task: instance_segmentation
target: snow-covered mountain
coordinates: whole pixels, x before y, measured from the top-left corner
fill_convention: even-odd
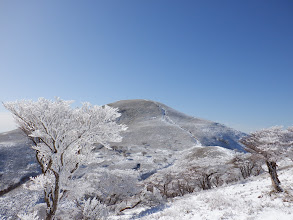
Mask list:
[[[142,179],[147,178],[158,170],[171,165],[180,153],[182,151],[190,148],[196,145],[209,146],[220,146],[229,149],[243,150],[241,146],[238,142],[239,138],[245,134],[217,123],[192,117],[179,112],[163,104],[154,101],[144,100],[126,100],[109,104],[109,106],[118,108],[122,115],[119,119],[119,123],[127,124],[128,130],[122,134],[124,140],[119,143],[112,143],[113,151],[103,149],[99,150],[103,156],[110,156],[100,165],[112,169],[140,169]],[[22,133],[19,129],[13,131],[0,134],[0,192],[4,193],[8,190],[18,186],[20,182],[27,180],[29,176],[37,175],[40,171],[33,151],[30,147],[31,143]],[[119,158],[112,159],[119,154]]]
[[[199,145],[204,146],[219,146],[229,149],[243,151],[242,147],[238,141],[245,134],[225,126],[221,124],[189,116],[179,112],[161,103],[148,100],[125,100],[109,104],[109,106],[117,108],[122,115],[119,119],[119,123],[128,125],[128,130],[122,134],[123,138],[122,142],[111,144],[114,149],[125,157],[121,160],[114,162],[110,160],[104,162],[103,165],[112,169],[136,169],[139,165],[143,180],[160,169],[170,166],[183,151]]]
[[[127,132],[124,135],[122,143],[119,143],[119,146],[137,147],[148,146],[146,149],[162,149],[181,150],[189,148],[194,145],[200,144],[204,146],[221,146],[230,149],[236,149],[242,151],[242,147],[238,142],[239,138],[245,134],[218,123],[189,116],[173,109],[161,103],[148,100],[125,100],[109,104],[109,106],[118,108],[122,114],[119,120],[120,123],[126,124],[129,128]]]
[[[232,219],[287,219],[292,219],[291,211],[293,198],[291,185],[292,181],[292,170],[291,161],[285,161],[281,168],[280,176],[285,192],[280,196],[271,192],[270,181],[267,172],[262,172],[260,176],[244,179],[239,177],[235,166],[231,162],[234,157],[234,150],[244,151],[238,141],[245,134],[218,123],[189,116],[179,112],[163,104],[147,100],[126,100],[109,104],[109,106],[118,108],[122,115],[117,121],[128,126],[128,130],[123,133],[123,141],[119,143],[111,143],[112,150],[107,149],[98,143],[95,150],[97,161],[89,166],[82,166],[77,173],[76,180],[81,184],[86,183],[97,192],[107,194],[109,189],[113,191],[122,188],[133,189],[130,200],[119,203],[123,209],[117,209],[119,215],[112,212],[110,219]],[[38,175],[40,170],[36,161],[34,151],[30,148],[31,142],[19,129],[0,134],[0,219],[16,219],[16,214],[38,210],[40,215],[45,206],[42,191],[30,191],[24,187],[20,187],[29,177]],[[175,198],[170,197],[157,205],[153,206],[143,200],[139,206],[126,209],[123,205],[136,204],[136,198],[141,198],[142,185],[145,189],[160,182],[165,176],[172,179],[167,181],[175,181],[167,186],[171,193],[176,193],[176,183],[179,184],[179,177],[184,178],[189,175],[188,179],[191,187],[197,177],[193,175],[202,172],[201,167],[205,172],[209,169],[225,180],[219,187],[201,191],[198,187],[190,194]],[[125,191],[127,199],[130,194]],[[70,204],[65,202],[63,208]],[[197,170],[189,169],[195,166]],[[117,179],[111,178],[117,174]],[[124,175],[124,179],[118,175]],[[122,214],[120,210],[125,210]]]

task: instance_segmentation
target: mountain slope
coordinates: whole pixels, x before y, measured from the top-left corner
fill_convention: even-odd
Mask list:
[[[158,170],[173,164],[182,150],[188,149],[196,145],[209,146],[221,146],[225,148],[232,149],[243,150],[238,142],[239,138],[244,134],[217,123],[188,116],[158,102],[143,100],[126,100],[109,104],[109,106],[118,108],[122,115],[119,119],[119,123],[126,124],[129,128],[126,132],[122,134],[124,140],[120,143],[112,143],[113,151],[102,149],[98,150],[103,158],[109,158],[97,165],[114,169],[139,169],[142,179],[147,178]],[[19,130],[9,132],[0,134],[0,191],[4,191],[11,186],[16,187],[18,183],[25,181],[30,175],[37,175],[40,171],[33,151],[30,147],[31,144],[25,136]]]
[[[111,144],[113,150],[104,149],[101,145],[97,145],[95,152],[97,156],[97,162],[89,166],[81,167],[76,175],[82,180],[86,180],[87,176],[91,177],[95,173],[97,169],[104,169],[117,171],[132,169],[136,172],[136,181],[147,179],[154,174],[168,167],[173,167],[172,165],[184,154],[188,154],[192,158],[186,158],[195,161],[208,153],[211,156],[215,155],[220,156],[228,149],[234,149],[243,150],[238,142],[239,138],[244,134],[217,123],[188,116],[158,102],[143,100],[127,100],[109,104],[110,106],[117,107],[122,114],[118,122],[125,124],[130,128],[122,134],[123,138],[123,142]],[[13,131],[1,134],[0,135],[0,202],[3,206],[0,210],[0,215],[9,216],[15,216],[19,210],[11,209],[11,207],[23,207],[27,203],[27,199],[32,195],[32,201],[27,205],[30,207],[34,203],[42,202],[42,194],[31,194],[26,190],[19,186],[28,179],[29,176],[34,176],[40,173],[40,170],[36,160],[34,151],[30,147],[31,143],[22,133],[19,129]]]
[[[35,176],[40,173],[39,165],[36,160],[34,150],[30,148],[31,143],[21,130],[15,130],[0,134],[0,195],[16,187],[23,182],[29,179],[30,176]]]
[[[204,146],[221,146],[230,149],[244,150],[237,140],[245,134],[218,123],[192,117],[179,112],[161,103],[147,100],[125,100],[109,104],[110,106],[118,108],[122,114],[122,115],[118,122],[125,124],[130,128],[128,130],[124,135],[123,141],[119,145],[137,146],[146,145],[150,148],[180,150],[186,149],[194,145],[200,144]]]
[[[268,173],[263,173],[262,175],[250,178],[241,182],[235,183],[225,186],[195,193],[176,198],[171,201],[164,207],[151,208],[151,209],[143,211],[139,210],[133,210],[128,214],[131,214],[118,219],[133,219],[133,213],[138,212],[139,219],[150,220],[174,220],[179,219],[216,220],[220,219],[233,220],[245,220],[249,219],[254,220],[292,220],[293,218],[292,208],[293,196],[292,184],[293,180],[292,175],[293,170],[292,163],[289,167],[279,171],[279,177],[285,190],[285,193],[278,193],[272,192],[271,182]],[[111,219],[117,219],[115,216]]]

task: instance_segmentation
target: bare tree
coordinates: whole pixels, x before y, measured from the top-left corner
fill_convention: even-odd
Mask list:
[[[252,175],[259,175],[262,169],[261,166],[264,163],[263,158],[256,154],[246,153],[236,153],[235,157],[232,162],[240,171],[243,178],[245,179],[251,176]]]
[[[293,146],[292,148],[293,144],[293,127],[289,127],[288,126],[287,131],[285,134],[285,139],[284,137],[285,141],[284,140],[285,144],[285,148],[284,150],[285,152],[288,156],[291,161],[293,161]]]
[[[285,151],[288,151],[284,147],[290,145],[290,140],[286,137],[288,137],[288,130],[283,130],[282,126],[275,126],[270,128],[261,130],[254,132],[249,135],[242,138],[240,142],[245,145],[245,149],[250,153],[259,155],[263,157],[267,166],[270,176],[272,183],[273,188],[278,192],[282,192],[281,183],[278,177],[277,172],[277,161],[283,156]]]

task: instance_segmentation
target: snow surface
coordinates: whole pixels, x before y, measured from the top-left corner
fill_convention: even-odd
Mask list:
[[[100,152],[109,159],[99,165],[112,169],[134,169],[140,163],[140,171],[142,179],[146,178],[159,170],[172,165],[181,151],[188,149],[196,145],[201,144],[204,146],[220,146],[232,149],[240,149],[238,139],[244,134],[219,124],[209,121],[188,116],[160,103],[146,100],[126,100],[113,103],[108,105],[118,107],[122,115],[119,119],[119,122],[127,125],[129,129],[123,133],[123,141],[120,143],[113,143],[112,146],[116,151],[106,151]],[[0,134],[0,191],[18,182],[29,175],[36,174],[40,172],[37,162],[30,143],[20,130],[13,131]],[[123,156],[118,160],[114,159],[118,154]]]
[[[160,220],[175,220],[179,219],[184,220],[218,220],[222,219],[229,220],[293,220],[293,169],[291,163],[290,167],[279,171],[279,178],[285,191],[286,192],[277,194],[272,191],[270,178],[268,173],[265,173],[259,176],[252,177],[244,181],[221,187],[199,192],[176,198],[171,200],[163,206],[158,207],[133,210],[126,212],[124,216],[116,217],[112,217],[112,219],[136,219],[149,220],[153,219]]]
[[[123,142],[111,145],[115,150],[111,151],[96,146],[101,158],[108,158],[102,163],[98,163],[80,170],[81,174],[94,171],[95,166],[108,168],[110,170],[121,170],[134,169],[140,165],[138,171],[143,179],[159,171],[171,166],[185,153],[193,152],[199,158],[205,154],[197,152],[210,153],[216,152],[217,156],[230,154],[228,149],[242,149],[237,140],[244,134],[217,123],[188,116],[160,103],[144,100],[127,100],[110,104],[110,106],[119,108],[122,115],[118,122],[128,125],[129,129],[123,134]],[[269,196],[270,184],[268,174],[265,178],[258,177],[252,180],[259,183],[259,188],[266,186],[254,196],[263,195],[255,200],[259,201],[255,206],[263,211],[258,213],[248,205],[251,201],[247,196],[249,181],[241,184],[236,184],[178,198],[156,207],[139,207],[135,209],[125,211],[125,215],[113,217],[111,219],[133,219],[137,218],[148,219],[240,219],[235,213],[239,212],[244,219],[249,219],[249,208],[251,211],[252,220],[263,212],[268,215],[272,212],[279,212],[281,204],[285,207],[282,213],[288,217],[290,208],[286,209],[286,202],[272,203]],[[39,173],[39,168],[37,164],[29,142],[21,134],[19,129],[11,132],[0,135],[0,190],[5,189],[7,185],[14,184],[18,182],[29,174]],[[32,193],[20,186],[0,197],[0,219],[15,219],[16,214],[22,211],[30,210],[32,204],[43,204],[42,192],[36,192]],[[261,200],[268,205],[268,212],[261,205]],[[288,185],[293,181],[288,173]],[[206,146],[222,146],[220,147],[212,147],[200,150]],[[248,207],[242,210],[241,206]],[[225,199],[220,199],[223,194]],[[282,174],[280,178],[283,182]],[[214,200],[216,204],[212,205]]]
[[[149,207],[145,206],[134,209],[124,211],[124,215],[116,216],[111,216],[109,220],[126,220],[131,219],[154,220],[220,220],[293,220],[293,170],[292,163],[282,162],[283,167],[279,171],[279,178],[282,182],[282,186],[285,192],[276,194],[272,191],[270,178],[268,173],[264,173],[260,176],[252,177],[243,181],[216,188],[195,193],[172,199],[165,204],[154,207]],[[41,194],[27,190],[21,187],[0,197],[0,219],[14,219],[15,213],[19,213],[30,209],[32,204],[42,202],[41,198]]]
[[[0,134],[0,196],[2,193],[1,191],[8,189],[10,187],[14,187],[18,184],[24,182],[31,176],[35,176],[40,173],[40,169],[35,157],[35,153],[33,149],[30,148],[31,144],[27,137],[25,137],[21,130],[15,130]]]
[[[119,122],[127,125],[129,129],[125,133],[123,140],[119,145],[126,146],[140,146],[144,143],[148,145],[149,148],[179,150],[190,148],[191,146],[201,144],[205,146],[221,146],[225,148],[242,150],[242,146],[238,142],[239,138],[246,134],[227,127],[221,124],[206,120],[189,116],[173,109],[161,103],[152,101],[140,100],[124,100],[109,104],[112,107],[118,108],[122,115],[119,119]]]

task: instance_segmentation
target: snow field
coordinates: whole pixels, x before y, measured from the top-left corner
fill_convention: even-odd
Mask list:
[[[142,217],[141,219],[146,220],[156,219],[157,220],[170,220],[174,219],[189,220],[221,220],[219,219],[231,220],[293,220],[293,190],[292,186],[293,182],[293,169],[292,167],[288,169],[279,171],[279,177],[282,183],[282,186],[285,192],[278,194],[272,192],[271,183],[268,173],[265,173],[259,176],[251,178],[245,181],[223,187],[215,188],[211,190],[203,191],[185,196],[180,198],[176,198],[168,203],[169,207],[159,212]]]

